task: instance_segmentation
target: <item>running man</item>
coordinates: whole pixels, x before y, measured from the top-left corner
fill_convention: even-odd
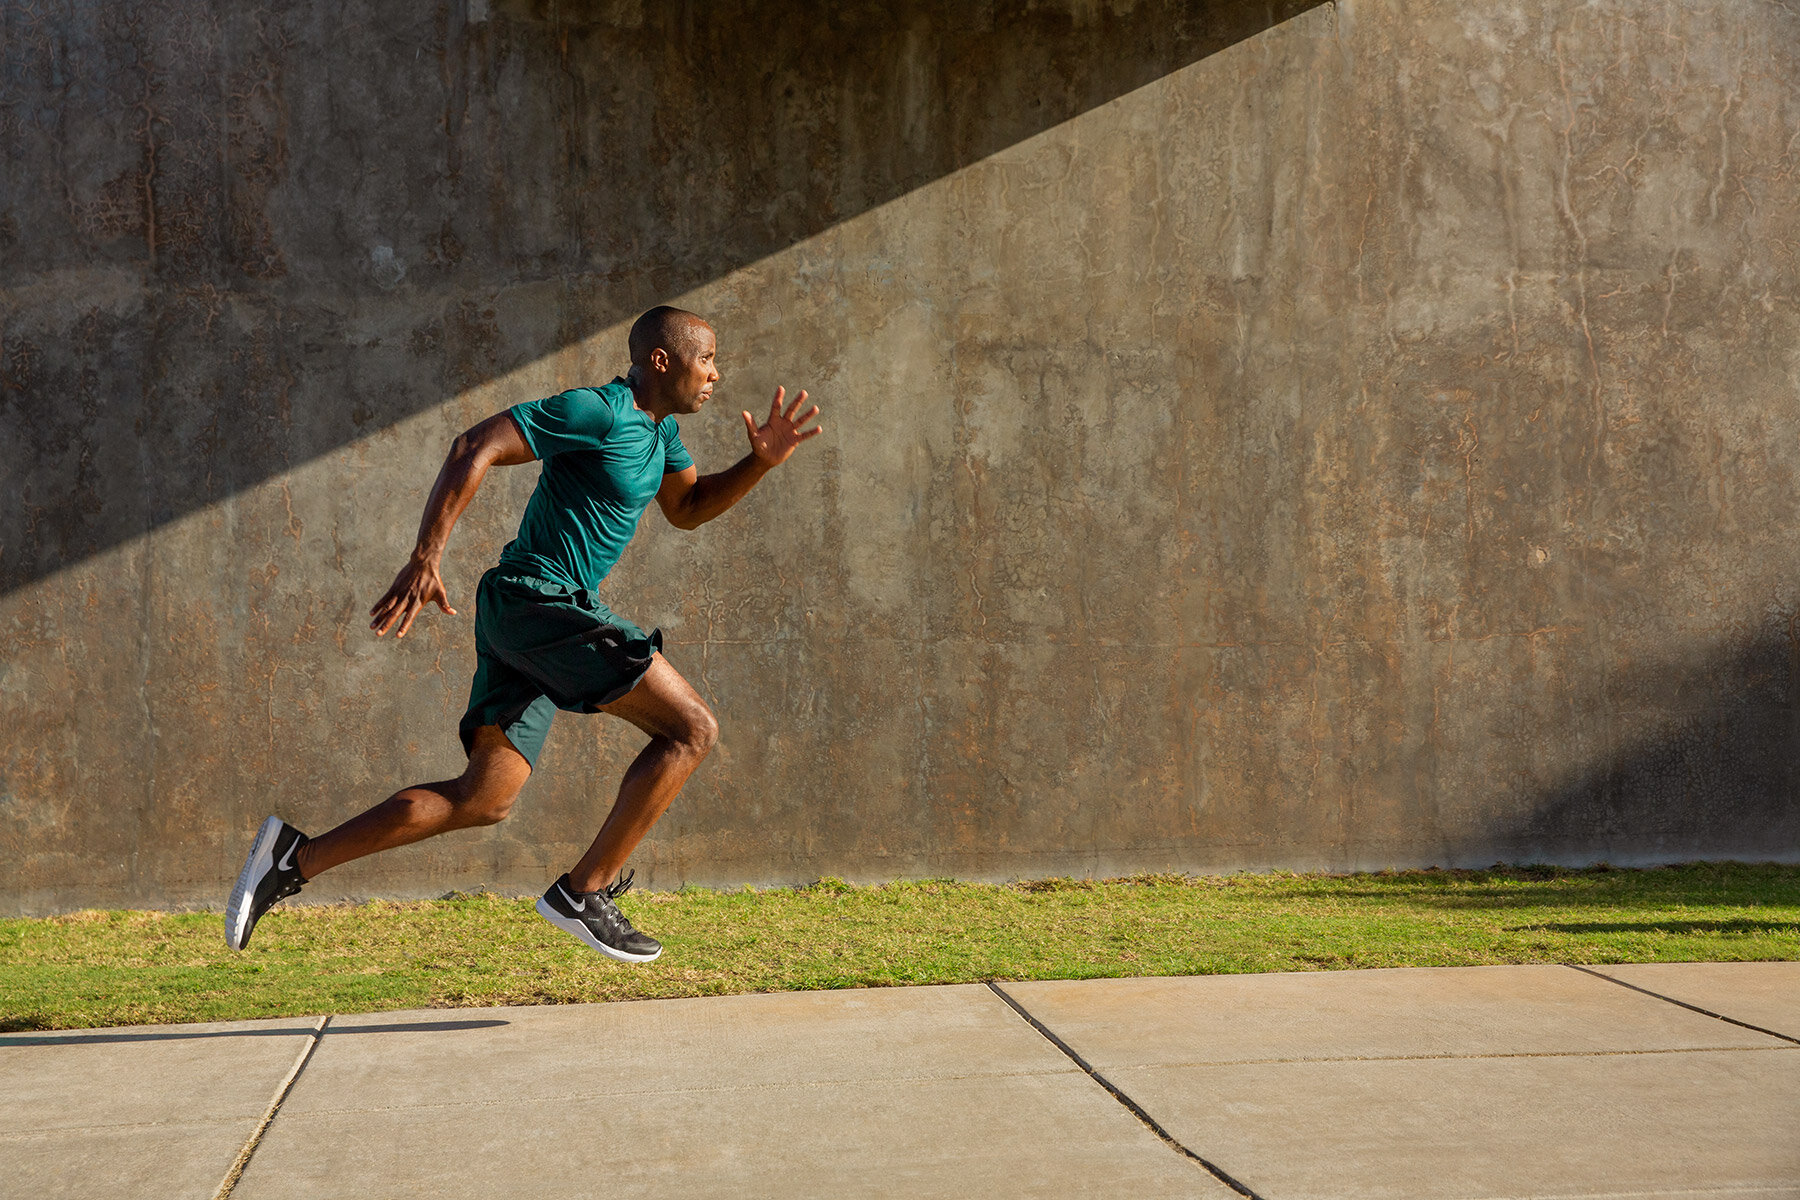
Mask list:
[[[459,733],[469,761],[459,778],[409,787],[315,839],[272,815],[261,826],[224,914],[226,941],[243,950],[262,914],[323,871],[358,858],[453,830],[494,824],[505,818],[539,755],[556,710],[610,713],[639,727],[651,740],[625,772],[614,806],[589,849],[536,903],[541,916],[602,954],[628,962],[649,962],[660,955],[661,943],[634,928],[613,902],[632,884],[624,863],[717,740],[717,723],[707,705],[661,653],[662,638],[609,611],[597,594],[653,497],[671,523],[688,531],[724,513],[804,441],[823,432],[803,390],[784,410],[780,387],[761,426],[743,412],[751,452],[726,471],[700,477],[679,436],[675,415],[698,413],[719,379],[713,328],[693,313],[661,305],[640,316],[629,333],[630,371],[600,388],[579,388],[513,407],[478,424],[455,439],[427,503],[413,554],[371,613],[375,634],[403,637],[428,603],[454,616],[438,567],[451,531],[491,466],[544,462],[518,531],[477,587],[475,627],[477,668]]]

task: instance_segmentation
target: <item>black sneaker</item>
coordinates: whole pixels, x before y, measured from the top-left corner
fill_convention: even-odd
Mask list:
[[[617,960],[632,962],[650,962],[660,955],[662,947],[658,941],[635,929],[613,901],[631,887],[634,872],[630,872],[609,888],[593,892],[576,892],[571,887],[566,873],[557,880],[536,903],[536,910],[551,924],[571,934],[591,948]]]
[[[234,950],[244,950],[259,919],[278,901],[300,891],[305,881],[296,864],[297,851],[310,839],[303,833],[273,815],[262,824],[232,892],[225,914],[225,941]]]

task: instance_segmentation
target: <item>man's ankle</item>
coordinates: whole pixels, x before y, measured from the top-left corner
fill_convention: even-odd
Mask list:
[[[309,882],[317,875],[311,860],[315,846],[314,840],[308,840],[301,845],[295,855],[294,864],[302,878],[303,882]]]
[[[572,870],[568,875],[570,890],[580,893],[589,894],[604,890],[616,879],[618,872],[613,872],[610,877],[583,880],[578,878]]]

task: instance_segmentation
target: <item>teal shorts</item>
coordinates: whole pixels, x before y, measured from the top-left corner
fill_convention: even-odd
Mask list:
[[[467,753],[477,728],[497,724],[522,756],[534,766],[557,710],[592,712],[628,693],[642,678],[662,644],[660,629],[645,635],[639,627],[609,611],[588,589],[570,589],[559,583],[495,568],[485,573],[477,590],[475,628],[478,661],[468,705],[458,730]]]

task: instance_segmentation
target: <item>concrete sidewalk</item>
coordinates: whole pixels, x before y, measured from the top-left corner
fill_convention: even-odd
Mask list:
[[[1800,962],[1579,968],[1539,966],[1055,982],[803,993],[580,1006],[455,1010],[0,1036],[0,1196],[212,1197],[226,1185],[233,1200],[615,1197],[1011,1196],[1348,1198],[1355,1197],[1800,1197]]]

